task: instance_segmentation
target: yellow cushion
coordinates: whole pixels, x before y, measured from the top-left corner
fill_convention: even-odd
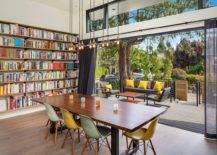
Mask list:
[[[111,84],[107,84],[105,87],[107,92],[111,91],[112,89],[112,85]]]
[[[148,83],[148,81],[140,81],[139,84],[138,88],[147,89]]]
[[[164,88],[164,82],[160,82],[156,81],[153,89],[159,92],[163,90],[162,89]]]
[[[126,87],[134,87],[134,80],[127,79],[126,82]]]

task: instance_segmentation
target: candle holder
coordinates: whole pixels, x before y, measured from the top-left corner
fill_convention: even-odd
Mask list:
[[[81,103],[85,103],[86,100],[85,97],[81,97]]]
[[[118,112],[119,106],[116,102],[113,106],[113,110],[116,114]]]
[[[98,98],[95,102],[96,106],[96,108],[100,108],[101,104],[101,102]]]
[[[69,98],[71,100],[75,99],[74,98],[74,95],[70,95]]]

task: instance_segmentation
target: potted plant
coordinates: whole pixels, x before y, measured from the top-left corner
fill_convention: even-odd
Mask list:
[[[178,68],[174,68],[172,72],[172,76],[175,81],[175,94],[176,98],[183,101],[187,101],[188,87],[188,81],[186,79],[187,75],[185,71],[182,69]]]

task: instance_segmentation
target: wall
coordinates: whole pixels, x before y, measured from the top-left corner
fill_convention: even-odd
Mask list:
[[[0,0],[0,20],[9,21],[25,24],[30,25],[53,29],[63,31],[69,31],[69,13],[66,11],[62,10],[40,3],[28,0]]]

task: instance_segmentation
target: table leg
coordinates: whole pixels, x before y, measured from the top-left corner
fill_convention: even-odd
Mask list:
[[[112,127],[111,130],[111,154],[114,155],[119,155],[119,130],[115,128]]]

